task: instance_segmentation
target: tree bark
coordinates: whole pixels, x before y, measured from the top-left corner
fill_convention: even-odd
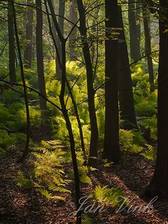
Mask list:
[[[121,120],[123,120],[122,127],[122,128],[129,129],[137,128],[137,123],[134,105],[133,88],[131,74],[129,63],[129,60],[127,46],[124,32],[124,28],[121,9],[119,6],[119,14],[118,18],[119,26],[121,30],[119,38],[119,96],[120,108],[120,112]]]
[[[45,83],[44,72],[43,53],[43,21],[42,8],[42,4],[41,0],[36,0],[36,8],[37,6],[36,13],[36,48],[37,64],[37,68],[38,80],[39,90],[41,94],[42,95],[46,97],[46,92]],[[42,126],[46,124],[46,117],[47,105],[46,100],[42,97],[40,97],[40,102],[41,118]]]
[[[91,130],[90,149],[90,161],[96,157],[97,157],[98,137],[98,130],[96,114],[95,106],[95,102],[94,95],[95,93],[93,85],[93,80],[94,78],[92,65],[90,52],[87,38],[87,34],[86,21],[84,5],[82,0],[77,0],[77,4],[79,13],[80,26],[79,30],[82,40],[82,47],[85,63],[86,67],[87,83],[88,101],[89,113]]]
[[[27,7],[26,12],[25,20],[26,26],[26,44],[24,52],[24,61],[25,67],[30,68],[31,68],[32,62],[32,50],[33,34],[33,9],[31,7]],[[31,4],[33,2],[31,1],[30,1]],[[28,0],[27,3],[29,3],[29,2]]]
[[[138,11],[139,14],[137,7],[137,5],[134,0],[128,0],[128,16],[129,24],[130,42],[130,56],[132,61],[137,61],[139,60],[141,56],[140,49],[140,39],[139,24],[136,22],[138,21],[136,15]]]
[[[158,195],[160,198],[167,199],[168,197],[168,152],[167,148],[168,130],[168,105],[167,101],[168,91],[168,65],[167,61],[168,55],[168,34],[167,30],[168,24],[168,2],[163,0],[160,0],[160,20],[159,24],[160,42],[159,64],[158,83],[158,139],[158,144],[157,157],[155,171],[153,178],[150,185],[147,189],[146,194],[151,197]]]
[[[64,17],[63,19],[65,12],[65,0],[59,0],[59,11],[58,24],[61,32],[64,36]],[[58,55],[56,55],[56,73],[58,80],[61,80],[61,76],[62,70],[61,72],[61,67],[58,60]],[[62,58],[61,53],[62,55],[61,47],[61,43],[59,38],[56,34],[56,38],[58,50],[60,56],[60,60],[62,60]]]
[[[119,89],[118,82],[118,63],[119,59],[118,55],[119,51],[118,36],[118,9],[117,0],[105,0],[105,25],[106,29],[105,48],[105,124],[104,147],[104,151],[103,156],[110,161],[119,162],[120,158],[119,132],[119,119],[118,98],[118,93]]]
[[[74,28],[73,31],[69,37],[69,48],[70,54],[69,52],[70,60],[75,60],[76,56],[76,52],[77,53],[75,49],[75,43],[77,36],[77,28]],[[73,24],[75,24],[76,24],[77,20],[77,11],[76,0],[71,0],[70,11],[69,18],[72,23],[74,23],[71,25],[71,29],[72,29],[74,25]]]
[[[16,60],[15,43],[15,35],[14,22],[14,18],[12,6],[12,0],[9,0],[8,3],[8,29],[9,45],[9,79],[11,83],[17,82],[16,81],[16,66],[15,64]]]
[[[152,53],[151,47],[151,43],[150,26],[150,11],[145,7],[147,7],[144,3],[143,16],[144,29],[145,41],[145,53],[147,57],[146,56],[147,60],[149,76],[150,90],[152,92],[153,92],[155,88],[154,85],[154,75],[153,66],[152,57],[151,53]]]

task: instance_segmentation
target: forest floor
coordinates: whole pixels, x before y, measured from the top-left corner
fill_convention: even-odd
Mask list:
[[[153,174],[153,164],[139,155],[131,154],[126,154],[123,161],[120,165],[117,165],[106,168],[100,165],[97,170],[93,171],[90,175],[94,186],[99,185],[116,186],[122,189],[124,193],[124,197],[129,198],[130,204],[127,204],[128,208],[123,211],[119,211],[115,210],[110,207],[106,207],[103,211],[95,215],[94,221],[89,223],[106,224],[144,224],[148,223],[155,224],[164,224],[168,223],[168,203],[155,201],[151,212],[142,209],[133,211],[128,210],[129,207],[145,208],[149,202],[144,201],[140,196],[145,188],[148,184]],[[65,195],[65,201],[60,201],[48,200],[44,198],[34,189],[23,189],[16,185],[16,180],[18,171],[21,170],[21,166],[16,161],[16,152],[11,153],[6,157],[0,160],[0,224],[75,224],[75,219],[72,213],[75,211],[74,203],[70,194]],[[85,196],[92,190],[92,187],[87,185],[82,185],[82,191]]]

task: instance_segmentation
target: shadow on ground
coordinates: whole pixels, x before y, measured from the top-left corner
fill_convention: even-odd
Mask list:
[[[27,224],[31,223],[32,224],[43,223],[40,207],[39,199],[36,193],[33,189],[25,190],[20,189],[17,185],[16,183],[16,179],[18,171],[20,170],[20,166],[16,163],[16,159],[14,154],[13,157],[10,153],[10,156],[3,158],[0,159],[0,181],[1,179],[0,186],[0,223],[3,224],[20,224],[24,223]]]

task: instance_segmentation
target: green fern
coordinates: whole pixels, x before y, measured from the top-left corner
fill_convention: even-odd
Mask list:
[[[113,206],[114,207],[118,205],[120,202],[121,204],[121,198],[123,197],[123,193],[121,189],[113,187],[114,188],[108,188],[108,186],[96,186],[96,188],[94,190],[93,194],[93,198],[97,201],[102,204],[109,205]]]
[[[36,157],[34,164],[34,170],[33,177],[34,183],[37,188],[45,197],[45,194],[47,198],[56,198],[55,195],[57,192],[64,193],[69,193],[70,191],[66,189],[66,187],[69,182],[69,181],[64,172],[63,166],[65,153],[62,149],[56,148],[56,145],[55,146],[56,149],[54,151],[50,150],[54,148],[54,142],[50,143],[49,141],[42,141],[40,146],[37,151],[41,151],[44,153],[34,153],[35,159]]]

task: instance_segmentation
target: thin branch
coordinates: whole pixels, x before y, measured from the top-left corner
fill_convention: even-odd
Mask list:
[[[55,27],[56,32],[57,30],[58,36],[59,38],[62,43],[66,42],[65,41],[64,37],[60,29],[59,25],[57,21],[57,19],[55,15],[54,8],[51,0],[47,0],[50,11],[52,17],[53,23]]]
[[[26,84],[25,79],[24,69],[22,60],[22,56],[21,52],[20,43],[18,32],[17,24],[16,13],[14,4],[13,0],[11,2],[11,3],[13,11],[13,16],[15,31],[16,42],[17,46],[18,54],[20,65],[20,71],[23,87],[24,96],[26,112],[26,122],[27,120],[26,127],[26,140],[25,149],[23,153],[22,159],[20,160],[25,159],[29,152],[29,148],[30,134],[30,117],[29,106],[27,92]]]
[[[48,14],[49,10],[48,12],[47,0],[44,0],[46,10],[47,14],[47,18],[49,26],[49,31],[53,41],[53,45],[54,44],[57,56],[59,65],[61,68],[62,64],[60,58],[59,52],[55,37],[53,31],[52,27],[49,12]]]
[[[71,93],[73,89],[76,84],[80,78],[80,75],[78,75],[77,79],[76,79],[70,88]],[[67,106],[68,100],[70,95],[68,95],[66,100],[66,104]],[[68,83],[68,80],[67,81]]]
[[[26,85],[26,88],[38,94],[39,96],[43,98],[48,102],[55,107],[61,112],[62,112],[62,109],[56,104],[43,95],[37,90],[32,87]],[[12,83],[12,84],[9,82],[5,80],[1,77],[0,78],[0,82],[2,82],[8,84],[10,86],[14,85],[15,86],[23,87],[23,85],[18,83]]]

